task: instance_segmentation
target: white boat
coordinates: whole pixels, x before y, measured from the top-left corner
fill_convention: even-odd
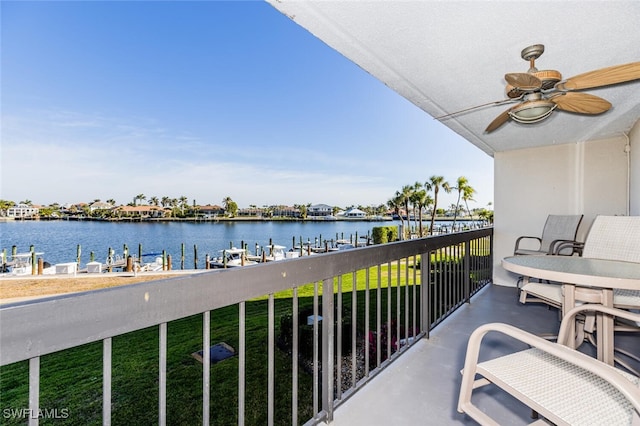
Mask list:
[[[286,251],[286,246],[272,244],[265,246],[265,249],[268,250],[268,254],[265,255],[264,259],[267,261],[275,261],[287,259],[292,258],[296,258],[300,255],[299,251]]]
[[[214,259],[210,260],[209,264],[210,268],[227,268],[245,266],[259,263],[248,259],[247,256],[246,250],[234,247],[230,248],[231,249],[220,250],[220,256]]]
[[[340,239],[336,241],[334,246],[329,248],[330,252],[346,250],[350,249],[355,248],[355,247],[350,240],[342,239]]]
[[[11,275],[32,275],[33,267],[33,254],[38,257],[44,254],[43,252],[37,252],[35,253],[27,252],[25,253],[18,253],[8,256],[8,260],[4,258],[4,253],[0,254],[2,256],[1,261],[2,272]],[[46,262],[44,262],[42,274],[55,274],[56,267]],[[36,265],[36,271],[37,269],[37,263]]]
[[[144,262],[146,261],[141,262],[138,266],[138,271],[143,272],[151,272],[162,271],[164,267],[163,257],[157,253],[151,253],[149,254],[143,254],[142,257],[154,256],[154,260],[150,262]]]

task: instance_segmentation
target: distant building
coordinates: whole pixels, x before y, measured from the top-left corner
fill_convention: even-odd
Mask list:
[[[114,206],[108,203],[104,202],[93,202],[89,207],[89,211],[92,212],[100,210],[110,210],[114,208]]]
[[[7,211],[7,216],[12,217],[20,218],[33,217],[39,215],[39,208],[35,206],[31,206],[26,204],[18,204],[9,208]]]
[[[274,206],[272,211],[273,213],[273,217],[284,217],[299,218],[301,217],[301,213],[299,209],[294,207],[286,206]]]
[[[136,218],[160,218],[165,216],[165,209],[161,207],[155,206],[144,205],[140,206],[121,206],[116,208],[116,211],[119,216],[122,216]]]
[[[315,217],[326,216],[332,215],[333,211],[333,207],[325,204],[318,204],[310,206],[307,210],[307,216],[311,217]]]
[[[361,210],[356,208],[353,208],[348,210],[342,215],[346,218],[353,219],[362,219],[366,217],[366,213],[365,212]]]
[[[207,204],[209,205],[204,205],[198,206],[198,213],[203,216],[213,218],[213,217],[222,216],[224,215],[225,211],[223,207],[218,205],[213,205]]]
[[[237,216],[242,217],[262,217],[262,210],[258,208],[254,207],[250,207],[252,208],[247,208],[239,209],[237,213]]]

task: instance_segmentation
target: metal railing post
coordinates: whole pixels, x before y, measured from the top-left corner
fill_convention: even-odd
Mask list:
[[[470,261],[471,257],[470,253],[471,249],[471,240],[464,242],[464,251],[465,249],[464,256],[464,297],[465,303],[470,303]]]
[[[333,410],[334,402],[333,398],[334,392],[334,295],[333,278],[323,279],[322,294],[322,358],[321,362],[322,368],[322,409],[326,414],[326,421],[329,423],[333,421]]]

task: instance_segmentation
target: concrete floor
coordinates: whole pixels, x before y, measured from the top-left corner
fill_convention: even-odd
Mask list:
[[[457,401],[468,337],[477,326],[491,322],[505,322],[538,334],[557,332],[559,325],[558,312],[543,305],[531,304],[523,305],[518,302],[515,289],[493,285],[489,285],[472,298],[471,303],[461,308],[433,330],[429,339],[422,339],[353,396],[338,406],[335,411],[333,425],[339,426],[348,425],[451,425],[476,424],[473,420],[456,411]],[[529,409],[507,394],[492,386],[474,391],[474,403],[490,414],[502,425],[523,425],[531,422]],[[490,334],[485,337],[481,358],[486,358],[526,348],[515,342]],[[622,338],[625,347],[640,355],[640,337],[628,335]],[[583,350],[591,351],[588,345],[583,345]]]

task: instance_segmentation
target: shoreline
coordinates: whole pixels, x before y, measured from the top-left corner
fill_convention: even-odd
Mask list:
[[[333,220],[329,220],[322,217],[301,219],[303,218],[287,218],[283,217],[275,218],[251,217],[242,217],[198,218],[194,217],[180,218],[149,218],[133,217],[111,218],[77,217],[67,217],[63,218],[47,217],[6,217],[0,217],[0,223],[5,222],[34,221],[73,221],[80,222],[84,221],[137,223],[142,222],[182,222],[205,223],[232,222],[324,222],[330,223],[337,222],[395,222],[401,220],[390,217],[362,218],[341,218]],[[458,217],[455,221],[466,222],[473,221],[478,222],[482,220],[465,217]],[[443,217],[436,217],[434,222],[453,222],[453,218]],[[423,218],[422,223],[430,223],[430,218]],[[413,218],[409,220],[413,223]]]

